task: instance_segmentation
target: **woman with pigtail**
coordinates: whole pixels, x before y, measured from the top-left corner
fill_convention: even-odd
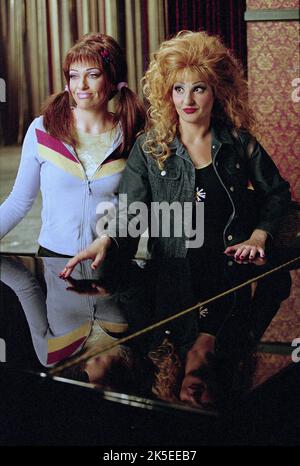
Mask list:
[[[42,196],[42,225],[39,237],[39,254],[45,256],[67,255],[72,256],[90,244],[97,236],[97,222],[102,213],[101,206],[114,206],[117,201],[117,190],[126,162],[127,157],[137,134],[143,128],[145,121],[145,113],[142,104],[135,93],[129,89],[127,83],[127,67],[124,53],[112,37],[104,34],[96,33],[85,35],[67,52],[63,67],[64,75],[67,83],[64,91],[50,97],[44,106],[42,115],[35,119],[29,128],[25,137],[19,170],[12,192],[0,208],[0,238],[5,235],[20,222],[30,209],[40,189]],[[119,97],[115,114],[109,111],[108,103],[115,96]]]

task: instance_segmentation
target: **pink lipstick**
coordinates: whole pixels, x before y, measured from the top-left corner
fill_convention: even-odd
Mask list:
[[[196,108],[184,108],[183,111],[188,114],[191,114],[195,112],[196,110]]]

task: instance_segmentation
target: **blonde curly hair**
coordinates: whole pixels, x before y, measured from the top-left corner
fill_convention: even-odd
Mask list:
[[[250,131],[254,125],[254,118],[248,104],[248,87],[241,64],[231,54],[218,37],[209,35],[205,32],[180,31],[175,37],[162,43],[158,51],[153,56],[143,80],[143,88],[144,94],[150,104],[148,111],[149,120],[147,126],[147,136],[143,147],[145,151],[157,159],[159,165],[163,166],[164,162],[170,155],[169,145],[173,140],[176,134],[178,126],[178,116],[172,98],[173,85],[181,74],[187,70],[198,74],[201,79],[212,87],[215,97],[212,116],[215,121],[230,127]]]
[[[155,369],[154,376],[154,380],[152,388],[152,393],[162,400],[166,401],[175,402],[179,402],[179,396],[180,388],[183,376],[183,368],[179,357],[176,351],[174,344],[166,338],[165,338],[160,345],[148,353],[148,357],[152,362]]]

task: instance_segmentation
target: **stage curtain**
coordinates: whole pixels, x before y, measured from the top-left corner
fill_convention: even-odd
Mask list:
[[[7,100],[0,103],[0,139],[7,144],[21,142],[28,126],[34,117],[38,115],[43,101],[51,94],[64,88],[64,81],[62,73],[62,65],[65,53],[75,41],[85,33],[100,31],[113,36],[126,51],[128,67],[128,85],[142,96],[140,82],[149,60],[149,54],[155,50],[166,35],[166,0],[0,0],[0,78],[5,79]]]
[[[204,30],[209,33],[219,35],[223,40],[227,47],[229,47],[241,61],[246,68],[247,61],[246,26],[244,19],[244,13],[246,9],[246,0],[167,0],[167,6],[168,16],[167,21],[168,35],[170,36],[181,30],[194,30],[192,31]]]

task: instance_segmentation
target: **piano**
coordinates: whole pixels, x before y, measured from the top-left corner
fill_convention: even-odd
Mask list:
[[[196,451],[202,446],[255,445],[299,445],[300,419],[300,337],[299,282],[300,247],[274,249],[264,261],[248,264],[241,264],[222,254],[213,254],[201,263],[192,263],[188,258],[154,262],[124,259],[112,255],[96,272],[90,268],[90,260],[79,264],[67,281],[58,277],[68,258],[37,257],[32,254],[1,254],[0,315],[0,446],[98,446],[109,455],[132,448],[144,448],[146,453],[163,446],[165,450]]]

